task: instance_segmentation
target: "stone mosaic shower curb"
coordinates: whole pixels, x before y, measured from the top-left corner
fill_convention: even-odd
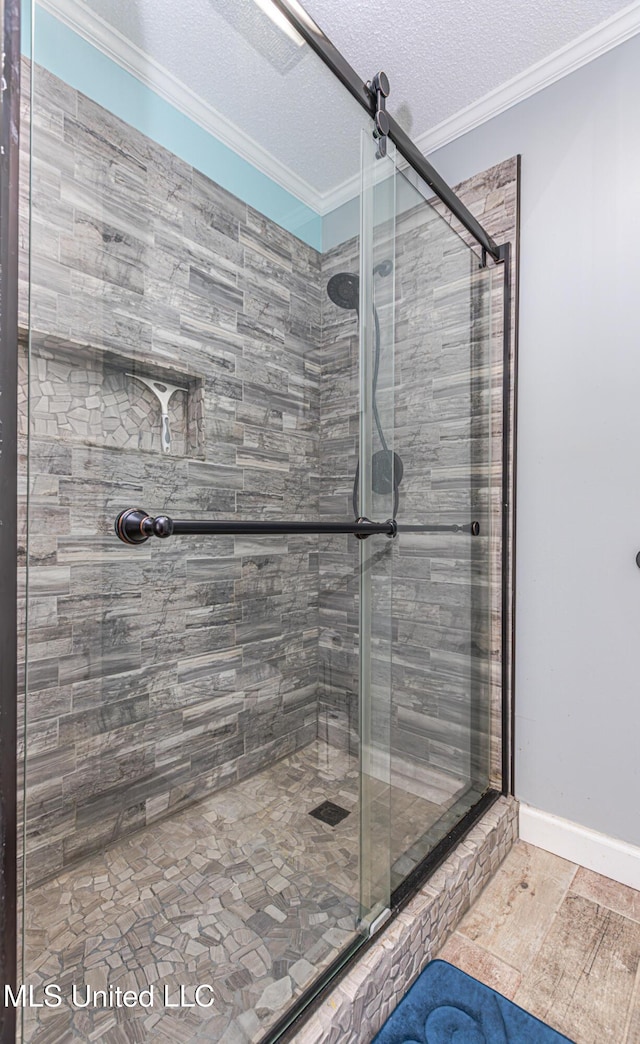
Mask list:
[[[368,1044],[425,966],[437,953],[496,870],[517,838],[517,801],[511,797],[502,797],[492,806],[418,893],[380,936],[376,942],[351,969],[308,1020],[290,1040],[295,1044]]]

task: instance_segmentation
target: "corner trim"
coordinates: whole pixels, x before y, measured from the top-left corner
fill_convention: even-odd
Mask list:
[[[640,32],[640,0],[630,5],[561,48],[416,138],[414,143],[426,154],[433,152],[481,125],[494,117],[579,69]]]
[[[618,839],[521,803],[519,814],[519,831],[520,839],[634,889],[640,890],[640,848]]]

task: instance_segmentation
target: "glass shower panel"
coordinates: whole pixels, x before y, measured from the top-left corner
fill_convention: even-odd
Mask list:
[[[491,308],[493,271],[454,229],[438,207],[425,202],[410,173],[398,173],[396,231],[395,410],[395,449],[402,463],[398,513],[399,534],[394,547],[392,612],[391,819],[392,888],[423,859],[490,787],[490,683],[492,628],[490,605],[492,504],[499,514],[500,490],[492,475],[491,444]]]
[[[252,3],[86,0],[78,29],[35,4],[31,135],[31,253],[21,323],[23,365],[28,372],[29,498],[29,620],[25,721],[25,981],[61,983],[61,1007],[25,1010],[23,1038],[177,1039],[261,1039],[319,974],[355,945],[388,902],[389,814],[390,620],[390,540],[309,535],[177,536],[128,547],[113,534],[115,516],[128,507],[179,519],[353,520],[353,482],[360,459],[359,510],[380,521],[394,514],[390,492],[376,492],[371,463],[382,448],[371,420],[376,320],[379,325],[378,408],[389,447],[393,430],[393,261],[391,159],[362,175],[361,136],[371,136],[371,121],[311,50]],[[336,305],[327,288],[337,256],[323,246],[330,200],[358,202],[362,178],[367,184],[367,259],[359,297]],[[359,589],[361,553],[369,611],[361,656],[358,608],[340,603]],[[151,990],[152,1005],[113,1006],[109,989]],[[361,814],[360,724],[367,720],[365,778],[376,783]],[[359,280],[361,239],[357,224],[350,234],[348,275]],[[326,397],[340,358],[350,377]],[[365,403],[362,408],[358,316],[362,324]],[[319,98],[332,125],[317,129]],[[339,431],[335,468],[326,455]],[[331,571],[349,562],[339,584]]]
[[[360,452],[357,514],[378,521],[395,518],[396,477],[394,469],[394,350],[396,211],[396,160],[394,144],[386,141],[384,150],[371,135],[363,131],[360,240]],[[383,535],[360,542],[360,817],[360,881],[363,930],[368,931],[389,913],[391,884],[390,763],[391,722],[392,588],[393,541]]]

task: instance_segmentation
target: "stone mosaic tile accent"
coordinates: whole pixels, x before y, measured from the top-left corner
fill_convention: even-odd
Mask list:
[[[298,1044],[368,1044],[415,979],[437,952],[495,872],[517,838],[517,804],[513,798],[500,798],[410,902],[380,935],[368,951],[356,962],[308,1020],[295,1028],[287,1039]]]
[[[28,892],[26,927],[26,980],[37,986],[55,980],[69,996],[72,984],[133,989],[153,984],[158,995],[166,985],[174,1002],[181,984],[190,989],[202,982],[213,985],[214,1009],[174,1012],[157,1003],[152,1009],[29,1009],[25,1038],[33,1044],[63,1039],[119,1041],[255,1041],[353,936],[358,915],[358,856],[357,765],[343,753],[316,743],[168,820],[146,828]],[[332,829],[307,814],[328,795],[351,812],[343,823]]]
[[[79,343],[65,342],[35,333],[31,342],[31,431],[36,438],[62,439],[111,448],[136,449],[157,453],[161,452],[161,410],[157,397],[136,376],[149,377],[172,384],[181,389],[172,396],[169,405],[172,456],[203,456],[205,427],[203,381],[165,366],[155,361],[147,367],[136,366],[136,375],[130,374],[131,360],[127,357]]]
[[[153,984],[160,993],[166,985],[175,999],[176,986],[194,987],[202,981],[214,985],[215,1011],[177,1013],[161,1009],[110,1010],[30,1009],[25,1037],[31,1044],[63,1039],[122,1041],[216,1040],[230,1042],[259,1040],[267,1028],[354,936],[359,912],[359,821],[357,760],[322,742],[315,743],[165,821],[149,826],[29,891],[25,925],[26,980],[37,988],[49,981],[59,982],[66,997],[73,983],[103,990],[108,986],[137,989]],[[441,813],[408,801],[392,828],[395,851],[402,852],[423,826]],[[333,800],[349,813],[335,828],[325,824],[308,814],[323,800]]]

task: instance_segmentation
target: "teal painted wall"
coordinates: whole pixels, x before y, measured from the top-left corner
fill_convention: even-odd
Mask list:
[[[33,47],[36,62],[192,166],[279,225],[317,250],[322,250],[322,219],[317,213],[217,139],[43,9],[36,7],[35,30]],[[29,0],[23,0],[22,51],[31,58],[31,6]]]

